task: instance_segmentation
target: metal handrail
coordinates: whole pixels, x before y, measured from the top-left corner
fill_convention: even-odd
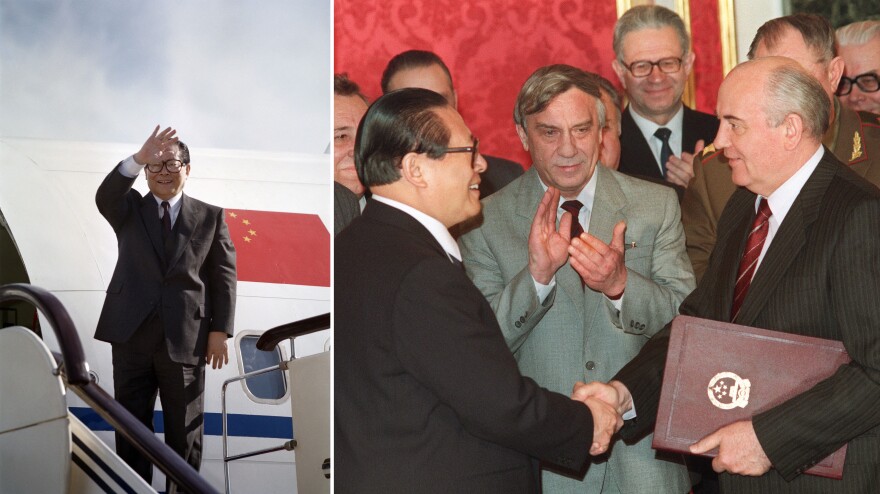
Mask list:
[[[256,347],[261,350],[266,351],[272,350],[280,342],[287,339],[305,335],[318,331],[330,328],[330,313],[326,313],[290,323],[285,324],[265,331],[261,337],[257,340]]]
[[[56,297],[46,290],[28,284],[11,284],[0,287],[0,304],[18,301],[30,303],[40,310],[55,333],[64,361],[61,367],[62,375],[71,390],[86,402],[90,407],[119,432],[134,446],[173,481],[187,491],[202,494],[219,494],[217,490],[202,477],[193,468],[143,424],[134,417],[102,388],[90,378],[88,367],[77,331],[67,311]]]
[[[230,494],[231,490],[229,471],[229,462],[241,459],[284,450],[289,451],[294,450],[297,444],[296,440],[292,439],[280,445],[274,447],[257,450],[230,456],[228,453],[228,415],[226,403],[226,394],[229,384],[271,372],[278,371],[286,371],[289,365],[289,361],[283,361],[276,365],[242,374],[225,380],[221,388],[221,421],[222,433],[221,431],[224,467],[225,493]]]

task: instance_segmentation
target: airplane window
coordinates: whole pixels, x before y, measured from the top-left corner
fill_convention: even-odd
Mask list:
[[[281,349],[277,347],[271,351],[263,351],[255,348],[260,335],[242,337],[239,344],[244,373],[255,371],[278,365],[283,360]],[[259,399],[274,400],[280,399],[285,396],[287,386],[285,372],[279,370],[246,379],[246,385],[253,396]]]

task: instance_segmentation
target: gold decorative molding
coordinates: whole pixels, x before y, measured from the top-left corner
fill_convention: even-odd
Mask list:
[[[718,0],[718,5],[720,32],[722,67],[724,77],[737,65],[738,61],[735,21],[734,0]]]
[[[693,68],[692,68],[687,80],[682,97],[682,101],[691,108],[695,108],[696,104],[696,99],[695,78]],[[688,34],[692,39],[691,33],[690,10],[690,0],[675,0],[675,11],[682,19]],[[691,40],[691,51],[693,51],[693,43]]]
[[[632,0],[616,0],[617,10],[617,17],[618,19],[628,10],[632,7]]]

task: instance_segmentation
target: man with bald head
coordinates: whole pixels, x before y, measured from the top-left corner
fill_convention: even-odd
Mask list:
[[[834,95],[844,70],[844,63],[835,53],[834,31],[826,19],[815,14],[796,14],[771,20],[760,27],[752,43],[749,53],[750,59],[768,56],[783,56],[794,60],[804,67],[821,85],[832,104],[828,129],[822,138],[823,144],[842,162],[875,185],[880,184],[880,128],[876,115],[855,112],[841,105]],[[706,270],[712,250],[715,244],[717,224],[723,208],[735,189],[727,159],[718,149],[710,146],[702,153],[702,166],[695,166],[695,175],[682,201],[682,218],[687,238],[688,253],[698,281]]]
[[[812,388],[752,418],[725,426],[690,446],[695,455],[719,448],[712,465],[719,473],[722,493],[872,493],[880,483],[880,409],[876,406],[880,399],[880,305],[875,302],[880,287],[880,240],[875,229],[880,222],[880,191],[842,163],[821,143],[829,125],[831,106],[826,90],[800,65],[784,57],[766,57],[743,63],[728,74],[720,89],[717,110],[722,123],[713,144],[728,158],[736,190],[719,218],[718,242],[703,280],[679,308],[682,314],[802,335],[842,341],[853,360]],[[575,397],[602,396],[624,414],[634,406],[638,419],[625,424],[620,436],[629,441],[653,430],[669,338],[668,326],[650,340],[635,359],[628,363],[607,385],[593,383],[578,387]],[[845,444],[849,445],[842,481],[802,474],[804,471]],[[744,262],[747,246],[759,254],[756,261]]]
[[[410,87],[427,89],[442,95],[453,108],[458,108],[458,95],[454,87],[451,72],[441,58],[433,52],[421,50],[408,50],[393,57],[388,63],[382,74],[381,87],[384,94],[394,90]],[[524,169],[518,163],[498,157],[483,154],[488,166],[482,173],[479,186],[480,196],[484,198],[499,190],[524,173]]]

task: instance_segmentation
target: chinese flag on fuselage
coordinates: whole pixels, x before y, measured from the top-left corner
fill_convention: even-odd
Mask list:
[[[318,215],[249,210],[225,209],[226,221],[237,253],[237,278],[241,281],[330,287],[330,234]]]

